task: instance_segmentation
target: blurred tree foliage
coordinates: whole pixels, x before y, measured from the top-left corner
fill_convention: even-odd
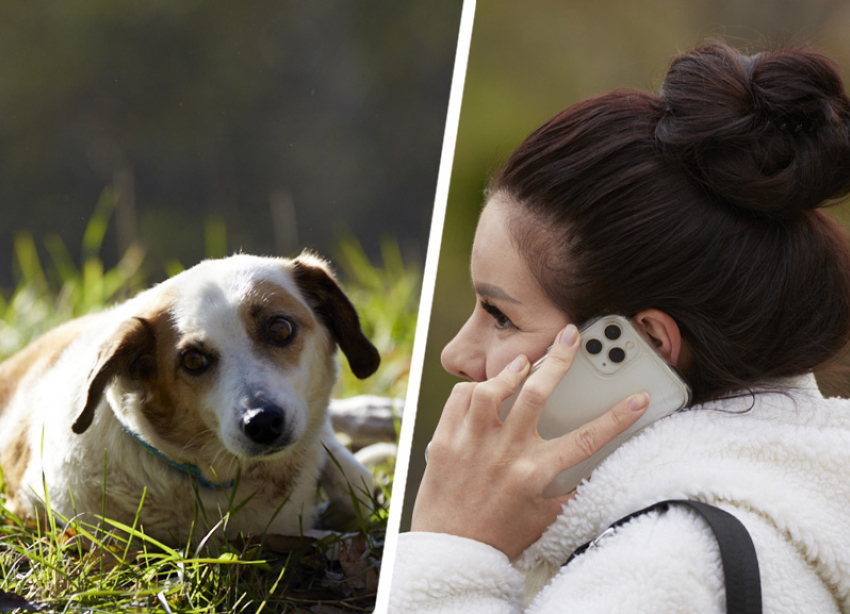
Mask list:
[[[656,91],[673,56],[708,38],[721,38],[733,45],[755,52],[772,46],[809,44],[823,51],[843,65],[845,83],[850,85],[850,2],[766,1],[593,1],[549,2],[545,1],[507,2],[479,0],[476,10],[438,272],[428,337],[405,502],[404,527],[407,523],[424,463],[424,450],[455,379],[442,370],[439,358],[441,349],[453,337],[475,306],[468,265],[475,225],[483,200],[483,191],[492,172],[528,134],[560,110],[583,98],[624,86]]]
[[[359,238],[370,255],[378,255],[382,236],[398,235],[405,253],[421,261],[429,226],[461,6],[461,0],[353,3],[345,0],[310,2],[259,0],[255,2],[86,0],[19,2],[0,0],[0,283],[0,287],[11,284],[12,237],[16,230],[29,229],[39,246],[47,233],[60,233],[68,244],[77,245],[100,193],[111,185],[117,199],[116,223],[104,245],[104,261],[114,263],[133,241],[141,243],[153,264],[176,258],[188,266],[204,255],[207,219],[227,227],[228,249],[289,255],[306,244],[328,255],[343,228]]]

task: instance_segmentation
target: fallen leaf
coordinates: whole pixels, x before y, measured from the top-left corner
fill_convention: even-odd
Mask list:
[[[372,554],[366,538],[363,534],[355,534],[344,539],[340,545],[339,562],[345,575],[348,586],[355,595],[376,592],[378,583],[378,570],[379,562]]]

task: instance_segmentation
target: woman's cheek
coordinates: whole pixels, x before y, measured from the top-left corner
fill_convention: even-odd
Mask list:
[[[551,331],[540,332],[533,335],[524,335],[515,339],[516,342],[502,342],[497,348],[493,348],[488,352],[486,368],[486,375],[488,380],[499,373],[518,356],[522,354],[526,356],[532,364],[544,356],[547,350],[552,344],[560,329],[553,327]]]
[[[503,348],[496,352],[495,351],[487,361],[486,371],[487,379],[491,379],[497,375],[521,353],[527,353],[521,348],[511,345]]]

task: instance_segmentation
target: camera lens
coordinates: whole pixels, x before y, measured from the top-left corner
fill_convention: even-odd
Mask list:
[[[621,330],[619,326],[615,325],[609,325],[604,329],[604,333],[607,338],[611,340],[617,340],[621,335]]]
[[[602,342],[597,339],[591,339],[586,342],[586,350],[591,354],[598,354],[602,351],[603,347]]]
[[[608,356],[611,361],[615,363],[621,363],[625,359],[626,355],[623,349],[618,347],[614,347],[608,352]]]

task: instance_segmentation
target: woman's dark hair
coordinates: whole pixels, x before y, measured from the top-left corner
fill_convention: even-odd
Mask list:
[[[566,109],[526,138],[491,182],[490,192],[508,196],[517,206],[510,218],[512,238],[547,295],[577,323],[610,312],[631,316],[646,308],[658,308],[674,318],[693,355],[687,375],[694,391],[694,402],[750,387],[764,379],[806,373],[835,358],[850,340],[850,252],[846,235],[819,209],[850,193],[850,103],[832,61],[810,50],[778,50],[747,56],[722,43],[708,43],[674,59],[658,96],[634,90],[620,90],[585,100]]]

